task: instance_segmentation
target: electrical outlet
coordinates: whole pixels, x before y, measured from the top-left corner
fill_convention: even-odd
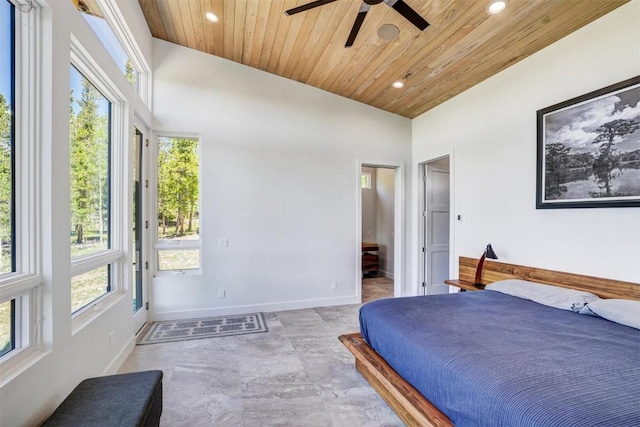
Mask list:
[[[333,281],[332,283],[331,281],[331,289],[333,290],[337,290],[337,284],[338,286],[337,282]]]
[[[225,289],[220,289],[219,292],[219,298],[225,298],[226,294],[226,293]]]
[[[228,238],[220,238],[218,243],[219,247],[228,247]]]

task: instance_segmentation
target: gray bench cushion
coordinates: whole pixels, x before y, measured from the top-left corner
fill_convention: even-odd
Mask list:
[[[162,371],[154,370],[92,378],[82,381],[62,403],[43,425],[47,427],[59,426],[70,427],[93,427],[158,426],[162,408]]]

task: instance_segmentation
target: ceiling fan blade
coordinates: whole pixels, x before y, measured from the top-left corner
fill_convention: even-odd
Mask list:
[[[402,0],[384,0],[384,3],[391,7],[395,10],[410,22],[418,28],[423,31],[430,25],[428,22],[407,4]]]
[[[351,47],[354,43],[358,33],[368,12],[370,8],[370,5],[363,3],[360,9],[353,25],[345,46],[346,47]]]
[[[285,11],[285,15],[289,16],[298,13],[302,12],[336,1],[337,0],[317,0],[306,4],[302,5]]]

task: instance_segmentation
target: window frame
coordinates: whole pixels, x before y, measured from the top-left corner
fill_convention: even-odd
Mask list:
[[[108,266],[110,270],[108,289],[106,293],[75,311],[71,312],[74,333],[91,320],[100,310],[113,303],[126,292],[126,287],[122,281],[126,265],[124,245],[126,231],[124,227],[126,220],[124,213],[129,193],[125,187],[128,170],[126,152],[128,147],[127,116],[128,112],[126,98],[100,68],[97,63],[79,41],[72,32],[71,41],[70,64],[78,70],[111,104],[110,125],[109,182],[110,203],[109,222],[109,248],[71,259],[70,278],[86,273],[99,268]]]
[[[0,275],[0,303],[15,301],[12,319],[14,348],[0,357],[0,384],[12,374],[15,368],[42,349],[42,290],[43,280],[41,270],[41,217],[39,208],[42,190],[41,179],[41,143],[44,132],[43,122],[45,117],[42,99],[43,91],[40,77],[43,67],[43,15],[42,8],[37,1],[9,0],[13,7],[13,81],[12,96],[13,114],[12,118],[13,184],[13,271]]]
[[[152,104],[152,88],[151,69],[126,22],[115,0],[102,0],[99,5],[101,11],[106,22],[111,28],[122,47],[127,54],[133,66],[137,73],[136,85],[132,87],[139,95],[146,106],[150,108]],[[98,40],[104,45],[97,35]]]
[[[153,155],[154,161],[153,176],[154,180],[153,203],[153,213],[151,223],[154,231],[153,236],[153,271],[155,276],[190,275],[202,275],[202,216],[202,172],[201,139],[198,134],[190,133],[168,132],[157,132],[154,134]],[[159,138],[177,138],[194,139],[198,140],[198,184],[199,198],[198,202],[199,208],[199,228],[198,239],[190,240],[186,240],[164,241],[159,239],[158,232],[159,223],[158,218],[158,185],[159,181],[158,170],[158,144]],[[197,250],[199,257],[198,268],[161,270],[159,263],[159,255],[161,251],[180,251],[183,250]]]

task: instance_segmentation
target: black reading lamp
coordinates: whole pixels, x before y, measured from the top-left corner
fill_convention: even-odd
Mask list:
[[[478,263],[476,271],[474,286],[480,289],[484,289],[485,285],[481,283],[482,271],[485,258],[494,259],[498,259],[497,255],[493,250],[490,243],[488,244],[483,254]]]

